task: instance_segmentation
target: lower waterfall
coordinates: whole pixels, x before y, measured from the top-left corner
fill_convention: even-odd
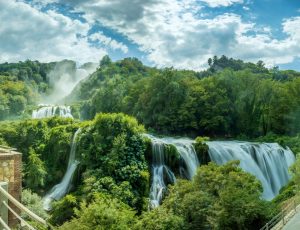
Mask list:
[[[151,138],[152,142],[152,151],[153,155],[152,170],[152,182],[150,190],[150,208],[154,208],[159,206],[161,201],[163,197],[163,193],[164,193],[167,186],[167,182],[171,183],[175,183],[176,179],[174,174],[166,164],[165,159],[164,142],[160,141],[160,139],[154,137],[149,135],[148,137]]]
[[[287,169],[294,163],[295,157],[292,151],[288,148],[285,149],[276,143],[257,143],[234,141],[209,141],[205,143],[209,146],[208,154],[211,160],[220,165],[232,160],[239,160],[241,169],[255,176],[262,183],[263,189],[262,197],[267,200],[271,200],[277,195],[282,187],[288,183],[290,176]],[[192,179],[196,172],[197,168],[200,164],[193,145],[194,140],[186,138],[172,138],[168,137],[160,138],[147,134],[145,136],[151,139],[152,147],[152,179],[150,191],[150,208],[158,207],[161,202],[168,184],[175,183],[176,179],[174,173],[166,162],[167,157],[165,151],[165,145],[173,145],[177,150],[180,155],[181,160],[185,163],[185,167],[179,169],[181,177]]]
[[[71,110],[70,106],[54,105],[47,105],[41,104],[39,109],[35,110],[33,110],[32,114],[32,118],[36,119],[52,117],[56,115],[62,117],[69,118],[73,118],[72,113],[71,115]]]
[[[263,198],[267,200],[273,199],[279,192],[282,187],[288,183],[290,177],[288,173],[288,169],[296,159],[293,153],[289,148],[285,149],[276,143],[256,143],[233,141],[212,141],[207,143],[209,147],[209,155],[212,161],[216,162],[218,164],[223,164],[231,160],[240,160],[240,167],[244,170],[256,176],[261,182],[264,190],[263,193]]]
[[[69,157],[67,170],[61,182],[53,187],[43,199],[43,208],[46,210],[51,210],[51,202],[54,200],[58,200],[62,198],[68,191],[73,177],[73,175],[79,163],[75,158],[77,141],[77,137],[80,132],[79,128],[75,133],[72,140],[71,149]]]
[[[186,167],[184,169],[183,166],[180,170],[182,176],[191,179],[196,172],[197,167],[199,166],[199,162],[193,145],[193,141],[189,139],[185,138],[178,139],[174,138],[158,138],[148,134],[144,135],[151,139],[152,147],[153,160],[152,165],[152,181],[150,191],[150,208],[155,208],[161,203],[163,196],[168,184],[172,184],[175,183],[176,179],[174,174],[171,170],[166,164],[165,159],[166,157],[164,149],[166,144],[170,144],[175,146]]]

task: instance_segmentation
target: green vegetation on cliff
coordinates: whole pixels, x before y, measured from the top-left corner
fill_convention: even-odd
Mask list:
[[[81,119],[92,119],[97,112],[122,112],[134,116],[149,129],[153,129],[158,132],[184,134],[216,136],[229,136],[244,135],[248,137],[257,137],[271,132],[277,134],[297,134],[300,130],[299,122],[300,94],[300,82],[299,73],[292,71],[281,71],[276,68],[270,69],[265,68],[262,62],[256,64],[243,62],[239,60],[229,59],[225,57],[215,58],[207,71],[198,72],[183,70],[177,70],[170,68],[164,69],[148,68],[136,59],[127,58],[121,61],[113,62],[105,57],[106,61],[88,78],[80,83],[70,95],[66,101],[79,103],[81,107]]]

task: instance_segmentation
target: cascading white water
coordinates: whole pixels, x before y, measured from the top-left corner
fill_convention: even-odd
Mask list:
[[[290,177],[288,171],[289,166],[291,166],[295,160],[295,157],[292,151],[288,148],[285,149],[276,143],[255,143],[235,141],[210,141],[206,143],[209,147],[209,156],[212,161],[220,165],[232,160],[239,160],[241,168],[255,176],[261,181],[264,190],[262,195],[264,199],[269,200],[273,199],[279,192],[282,187],[288,183]],[[170,144],[175,146],[186,166],[181,176],[191,179],[195,175],[199,162],[193,145],[194,141],[187,138],[172,138],[166,137],[162,138],[158,138],[148,134],[145,134],[152,142],[153,161],[152,176],[152,183],[150,193],[151,207],[157,207],[161,202],[163,195],[163,193],[166,189],[167,184],[166,180],[173,181],[175,182],[175,178],[174,174],[166,164],[165,160],[164,145],[166,144]]]
[[[190,179],[196,174],[196,171],[200,164],[195,150],[193,144],[194,141],[186,138],[177,139],[173,138],[167,138],[167,143],[170,144],[174,145],[179,153],[184,162],[186,166],[186,169],[182,168],[181,171],[181,176]]]
[[[54,105],[47,105],[41,104],[39,109],[35,110],[33,110],[32,114],[32,118],[37,119],[52,117],[56,115],[62,117],[69,118],[73,118],[72,113],[71,115],[71,110],[70,106]]]
[[[256,143],[233,141],[212,141],[207,143],[209,147],[209,155],[212,161],[216,162],[218,164],[223,164],[231,160],[240,160],[240,167],[244,170],[256,176],[261,182],[264,190],[263,194],[263,198],[267,200],[273,199],[279,192],[282,187],[288,183],[290,177],[288,173],[288,168],[295,160],[294,154],[292,152],[289,148],[285,149],[276,143]]]
[[[147,135],[152,141],[152,152],[153,156],[152,169],[152,182],[150,190],[150,207],[151,209],[159,206],[163,197],[163,195],[168,184],[164,181],[167,180],[172,183],[174,183],[176,179],[174,174],[173,173],[165,163],[165,160],[164,143],[162,142],[158,139],[152,136],[148,135]]]
[[[72,140],[71,149],[69,157],[67,170],[61,182],[53,187],[43,199],[43,207],[46,211],[51,209],[51,202],[54,200],[58,200],[62,198],[68,191],[75,171],[79,162],[75,159],[77,142],[77,137],[80,132],[79,128],[75,133]]]
[[[148,134],[144,135],[151,139],[152,143],[152,152],[153,156],[152,169],[152,182],[150,190],[150,208],[155,208],[161,203],[163,196],[168,184],[175,183],[176,179],[174,174],[171,170],[166,164],[165,159],[166,158],[164,149],[166,144],[171,144],[175,146],[177,150],[184,162],[186,166],[186,172],[184,168],[182,170],[185,177],[190,178],[194,175],[199,164],[196,153],[194,149],[192,140],[183,138],[179,139],[173,138],[158,138]]]

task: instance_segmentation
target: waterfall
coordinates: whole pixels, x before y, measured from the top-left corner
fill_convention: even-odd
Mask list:
[[[153,153],[152,162],[152,181],[150,191],[150,208],[155,208],[161,203],[163,196],[168,184],[172,184],[175,183],[176,179],[174,174],[168,166],[166,160],[165,150],[165,145],[167,144],[175,146],[181,158],[185,164],[185,167],[181,167],[181,174],[185,177],[191,179],[196,172],[196,170],[199,165],[196,153],[193,146],[193,141],[189,139],[182,138],[178,139],[174,138],[158,138],[148,134],[145,134],[145,136],[151,139],[152,147],[152,155]]]
[[[71,115],[71,110],[70,106],[55,105],[51,105],[39,104],[40,108],[36,110],[33,110],[32,114],[32,118],[36,119],[52,117],[56,115],[62,117],[69,118],[73,118],[72,113]]]
[[[285,149],[276,143],[257,143],[234,141],[210,141],[206,143],[209,147],[208,153],[211,160],[219,165],[221,165],[231,160],[240,160],[240,167],[245,171],[255,176],[262,183],[263,189],[262,197],[267,200],[270,200],[279,194],[279,190],[288,183],[290,176],[287,169],[294,163],[295,157],[292,151],[288,148]],[[194,141],[187,138],[172,138],[168,137],[160,138],[147,134],[144,135],[150,139],[151,138],[153,159],[152,166],[152,181],[150,191],[150,207],[152,208],[156,207],[161,203],[163,196],[168,184],[174,183],[176,179],[174,174],[168,166],[166,161],[167,157],[164,150],[166,144],[175,146],[184,165],[180,167],[180,176],[191,180],[196,173],[197,168],[199,165],[199,161],[193,145]]]
[[[184,167],[181,167],[181,176],[190,179],[196,174],[196,171],[200,164],[195,150],[193,145],[193,141],[189,139],[182,138],[180,139],[168,138],[167,140],[169,144],[171,144],[175,146],[186,166],[186,170]]]
[[[81,129],[78,129],[75,133],[72,140],[71,149],[69,157],[67,169],[65,174],[61,182],[53,187],[43,199],[43,207],[46,211],[51,209],[51,202],[54,200],[58,200],[62,198],[68,191],[69,190],[73,175],[79,163],[75,158],[77,141],[77,137],[80,132]]]
[[[167,186],[167,182],[174,183],[176,179],[174,174],[169,168],[166,164],[165,161],[164,142],[160,141],[161,140],[152,136],[147,136],[151,138],[152,142],[153,163],[152,168],[152,182],[150,190],[150,208],[154,208],[159,206],[160,204]]]
[[[282,187],[288,183],[290,177],[288,173],[288,169],[295,160],[294,154],[292,152],[289,148],[285,149],[276,143],[256,143],[232,141],[212,141],[207,143],[209,147],[209,155],[212,161],[213,161],[220,165],[232,160],[239,160],[241,168],[255,176],[259,180],[261,181],[263,188],[263,198],[267,200],[273,199],[279,192]]]

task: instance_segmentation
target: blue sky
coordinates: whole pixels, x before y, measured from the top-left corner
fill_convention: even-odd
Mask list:
[[[277,65],[282,69],[289,69],[300,70],[300,0],[295,0],[71,0],[0,0],[0,62],[10,62],[31,59],[45,62],[66,59],[76,60],[79,64],[90,61],[97,62],[106,54],[110,55],[114,61],[126,57],[137,57],[148,65],[162,67],[173,67],[183,69],[201,70],[207,67],[207,59],[215,55],[223,55],[248,61],[256,62],[261,59],[270,67]]]

